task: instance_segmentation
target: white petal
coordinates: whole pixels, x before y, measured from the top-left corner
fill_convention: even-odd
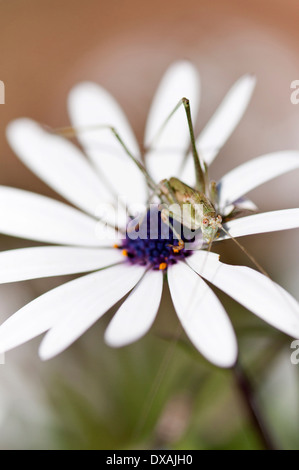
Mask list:
[[[236,200],[258,186],[269,180],[294,169],[299,168],[299,152],[295,151],[282,151],[261,156],[237,167],[222,177],[218,184],[219,194],[219,206],[222,208]]]
[[[104,270],[94,274],[94,278],[86,285],[82,288],[80,287],[81,296],[75,295],[77,301],[66,309],[60,319],[47,334],[41,344],[40,349],[40,357],[45,360],[57,355],[65,349],[83,334],[88,329],[110,308],[132,289],[138,282],[144,273],[146,268],[139,266],[130,266],[126,264],[122,264]]]
[[[153,142],[162,125],[171,112],[182,98],[185,97],[190,101],[193,123],[195,124],[198,112],[200,84],[198,73],[191,63],[187,61],[181,61],[173,64],[167,71],[162,80],[153,100],[146,125],[145,136],[145,146],[154,148],[146,154],[146,164],[149,171],[152,176],[157,182],[164,178],[168,178],[172,176],[178,176],[179,169],[183,159],[184,152],[187,150],[190,143],[190,138],[185,110],[182,105],[170,119],[160,136],[157,142]]]
[[[199,136],[196,142],[200,152],[201,152],[206,163],[210,165],[211,163],[217,155],[220,149],[226,142],[238,124],[247,108],[251,98],[256,82],[255,77],[251,75],[245,75],[238,80],[229,91],[211,119],[207,124]]]
[[[0,233],[18,237],[50,243],[71,245],[88,246],[110,246],[117,242],[114,230],[110,229],[99,222],[73,208],[55,200],[36,194],[26,191],[8,187],[0,186]]]
[[[74,248],[72,247],[35,247],[5,251],[0,253],[0,284],[38,278],[62,275],[80,273],[96,270],[123,261],[124,258],[119,250],[110,248],[109,249]]]
[[[105,202],[113,202],[112,196],[104,186],[94,170],[76,146],[66,139],[54,134],[47,132],[40,126],[32,120],[23,118],[12,122],[7,129],[7,135],[9,143],[15,152],[24,163],[39,177],[57,192],[76,206],[94,216],[98,214],[100,206]]]
[[[229,367],[234,365],[237,357],[237,344],[234,331],[230,321],[223,307],[213,292],[201,278],[184,263],[178,263],[168,268],[168,278],[171,295],[176,310],[183,327],[190,339],[198,350],[211,362],[221,367]]]
[[[138,145],[127,120],[122,110],[114,99],[108,92],[98,85],[88,82],[84,82],[74,87],[71,92],[69,98],[69,111],[72,124],[79,129],[78,138],[88,155],[113,189],[118,194],[130,204],[140,203],[144,203],[146,198],[146,186],[144,177],[141,172],[128,156],[116,138],[109,129],[101,129],[101,126],[113,126],[119,134],[127,147],[136,158],[140,160]]]
[[[261,318],[276,328],[295,338],[299,338],[299,304],[290,294],[277,284],[262,274],[248,267],[242,266],[234,266],[221,263],[218,256],[214,254],[207,254],[203,252],[199,252],[186,259],[190,267],[203,277]]]
[[[235,209],[237,209],[241,211],[245,210],[250,211],[257,212],[258,210],[257,206],[250,200],[248,198],[244,197],[240,197],[240,198],[234,201],[234,203],[227,205],[223,208],[222,207],[221,213],[223,216],[227,216],[229,214]]]
[[[255,77],[251,75],[243,75],[233,86],[229,91],[217,109],[200,134],[196,141],[197,148],[199,153],[206,163],[210,165],[226,142],[240,121],[250,101],[256,82]],[[195,178],[193,163],[191,155],[189,155],[183,172],[181,176],[183,181],[194,186]]]
[[[105,333],[105,339],[108,345],[115,347],[120,347],[135,341],[143,336],[149,330],[153,323],[157,313],[161,299],[163,282],[163,275],[161,271],[148,271],[119,309],[114,316]]]
[[[245,197],[241,197],[234,201],[234,206],[239,209],[242,210],[242,209],[245,210],[257,211],[258,209],[256,205],[249,199]]]
[[[62,285],[44,294],[31,302],[22,308],[4,322],[0,327],[0,351],[3,352],[13,348],[37,336],[51,328],[71,312],[77,311],[83,322],[87,315],[87,303],[93,306],[96,302],[96,309],[99,318],[103,312],[101,304],[103,299],[103,306],[106,310],[120,299],[139,279],[143,272],[138,276],[137,270],[132,269],[130,274],[130,268],[126,265],[119,265],[86,275]],[[63,335],[69,336],[71,332],[67,330],[63,331]]]
[[[296,228],[299,228],[299,208],[293,208],[295,209],[290,209],[274,211],[252,215],[233,220],[225,224],[225,228],[233,237],[237,237],[260,233],[271,232]],[[226,234],[221,238],[229,238]]]

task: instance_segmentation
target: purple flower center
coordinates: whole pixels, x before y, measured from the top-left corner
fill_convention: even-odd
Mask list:
[[[148,266],[155,270],[165,270],[170,265],[174,264],[178,261],[190,256],[193,252],[188,248],[187,250],[185,243],[194,240],[193,234],[189,235],[188,240],[181,229],[181,224],[174,222],[170,219],[171,224],[174,223],[175,232],[181,235],[181,241],[176,235],[171,228],[161,220],[161,212],[157,209],[150,209],[140,220],[130,220],[127,227],[126,236],[122,241],[122,243],[118,248],[122,250],[124,256],[126,256],[129,263]]]

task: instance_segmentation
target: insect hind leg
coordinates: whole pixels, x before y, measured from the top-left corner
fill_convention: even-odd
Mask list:
[[[137,166],[144,176],[148,184],[151,189],[155,189],[156,185],[148,173],[146,169],[142,163],[134,156],[128,148],[118,132],[113,126],[107,125],[98,125],[96,126],[87,126],[78,128],[72,127],[67,127],[54,129],[53,132],[64,137],[69,138],[76,137],[79,133],[83,132],[87,132],[105,130],[109,130],[124,150],[127,155]]]

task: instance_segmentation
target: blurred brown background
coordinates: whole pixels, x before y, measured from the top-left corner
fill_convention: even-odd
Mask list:
[[[4,138],[5,126],[11,119],[21,116],[28,116],[54,127],[67,125],[66,101],[67,93],[75,82],[87,79],[101,83],[117,98],[127,114],[140,142],[148,109],[155,89],[164,71],[174,59],[189,58],[197,65],[202,77],[202,98],[198,130],[202,127],[228,89],[239,76],[247,72],[255,73],[258,80],[254,97],[245,116],[212,168],[212,176],[216,178],[237,164],[264,153],[272,151],[299,147],[299,107],[290,103],[290,82],[299,78],[298,30],[299,6],[297,0],[213,0],[158,1],[142,2],[135,0],[108,1],[84,0],[1,0],[0,5],[0,78],[6,85],[6,104],[0,106],[0,183],[53,195],[51,191],[17,160],[9,148]],[[277,209],[298,206],[298,172],[293,172],[255,190],[253,197],[261,210]],[[272,243],[263,244],[264,236],[259,236],[259,252],[264,255],[271,271],[271,257],[267,256],[274,247],[291,245],[295,251],[296,237],[294,232],[271,235]],[[282,251],[275,264],[279,263],[292,283],[295,268],[292,253]]]
[[[0,107],[0,126],[1,183],[17,185],[32,189],[44,189],[35,179],[12,155],[3,139],[4,130],[8,121],[21,115],[29,116],[53,126],[68,124],[65,102],[67,94],[72,85],[80,80],[89,79],[99,82],[113,93],[125,109],[140,140],[147,112],[155,87],[168,65],[175,59],[189,58],[198,66],[203,82],[203,95],[200,122],[202,126],[230,85],[243,73],[252,72],[257,75],[258,85],[253,102],[243,122],[226,149],[227,154],[233,153],[239,162],[262,152],[296,145],[299,108],[290,103],[290,82],[299,77],[298,31],[299,5],[296,0],[213,0],[159,1],[141,2],[134,0],[109,1],[81,0],[1,0],[0,5],[0,78],[6,84],[6,105]]]
[[[202,78],[202,98],[197,130],[201,129],[234,81],[248,71],[257,75],[257,87],[252,101],[241,123],[213,165],[211,175],[216,178],[236,165],[262,154],[277,150],[299,148],[299,107],[290,103],[290,83],[299,77],[299,0],[158,0],[142,1],[130,0],[0,0],[0,78],[6,86],[6,105],[0,105],[0,184],[10,185],[58,197],[19,162],[6,143],[5,128],[9,121],[20,116],[28,116],[53,127],[67,126],[66,98],[71,87],[80,80],[94,80],[108,89],[118,100],[127,114],[140,142],[152,95],[163,73],[172,61],[186,57],[196,63]],[[248,237],[243,242],[275,279],[298,298],[298,254],[299,250],[298,231],[292,231]],[[298,171],[283,176],[255,190],[251,196],[261,210],[268,210],[298,207]],[[58,280],[38,280],[19,288],[18,295],[15,286],[2,287],[1,314],[7,316],[30,299],[55,284]],[[21,364],[22,374],[16,373],[18,380],[8,380],[7,376],[13,373],[11,364],[20,354],[16,351],[12,353],[9,366],[5,367],[4,389],[7,382],[7,402],[10,403],[12,390],[18,390],[20,382],[25,390],[25,375],[33,356],[35,365],[44,375],[72,356],[68,352],[56,359],[54,364],[40,364],[36,354],[38,340],[33,354],[29,348],[29,357],[23,356]],[[230,249],[230,262],[248,262],[230,242],[225,242]],[[101,331],[95,327],[94,337],[96,349],[104,347],[102,337],[95,336]],[[22,389],[22,400],[18,395],[11,403],[24,403],[24,410],[28,405]],[[34,403],[30,409],[40,416],[34,396],[29,394]],[[0,250],[8,242],[1,239]]]

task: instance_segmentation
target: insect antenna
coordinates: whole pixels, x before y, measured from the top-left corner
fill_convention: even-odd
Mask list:
[[[271,277],[265,270],[257,261],[245,248],[242,244],[238,241],[225,229],[224,229],[222,225],[220,228],[228,235],[228,237],[232,239],[237,245],[246,255],[252,262],[262,274],[266,276],[273,284],[275,288],[279,293],[283,299],[285,301],[289,304],[290,308],[295,311],[290,299],[287,294],[286,291],[282,290],[279,285],[276,284]]]
[[[265,270],[258,262],[246,249],[239,241],[235,238],[222,226],[221,225],[221,230],[231,239],[232,239],[235,243],[242,251],[247,256],[260,272],[270,279],[271,279],[270,276]]]

